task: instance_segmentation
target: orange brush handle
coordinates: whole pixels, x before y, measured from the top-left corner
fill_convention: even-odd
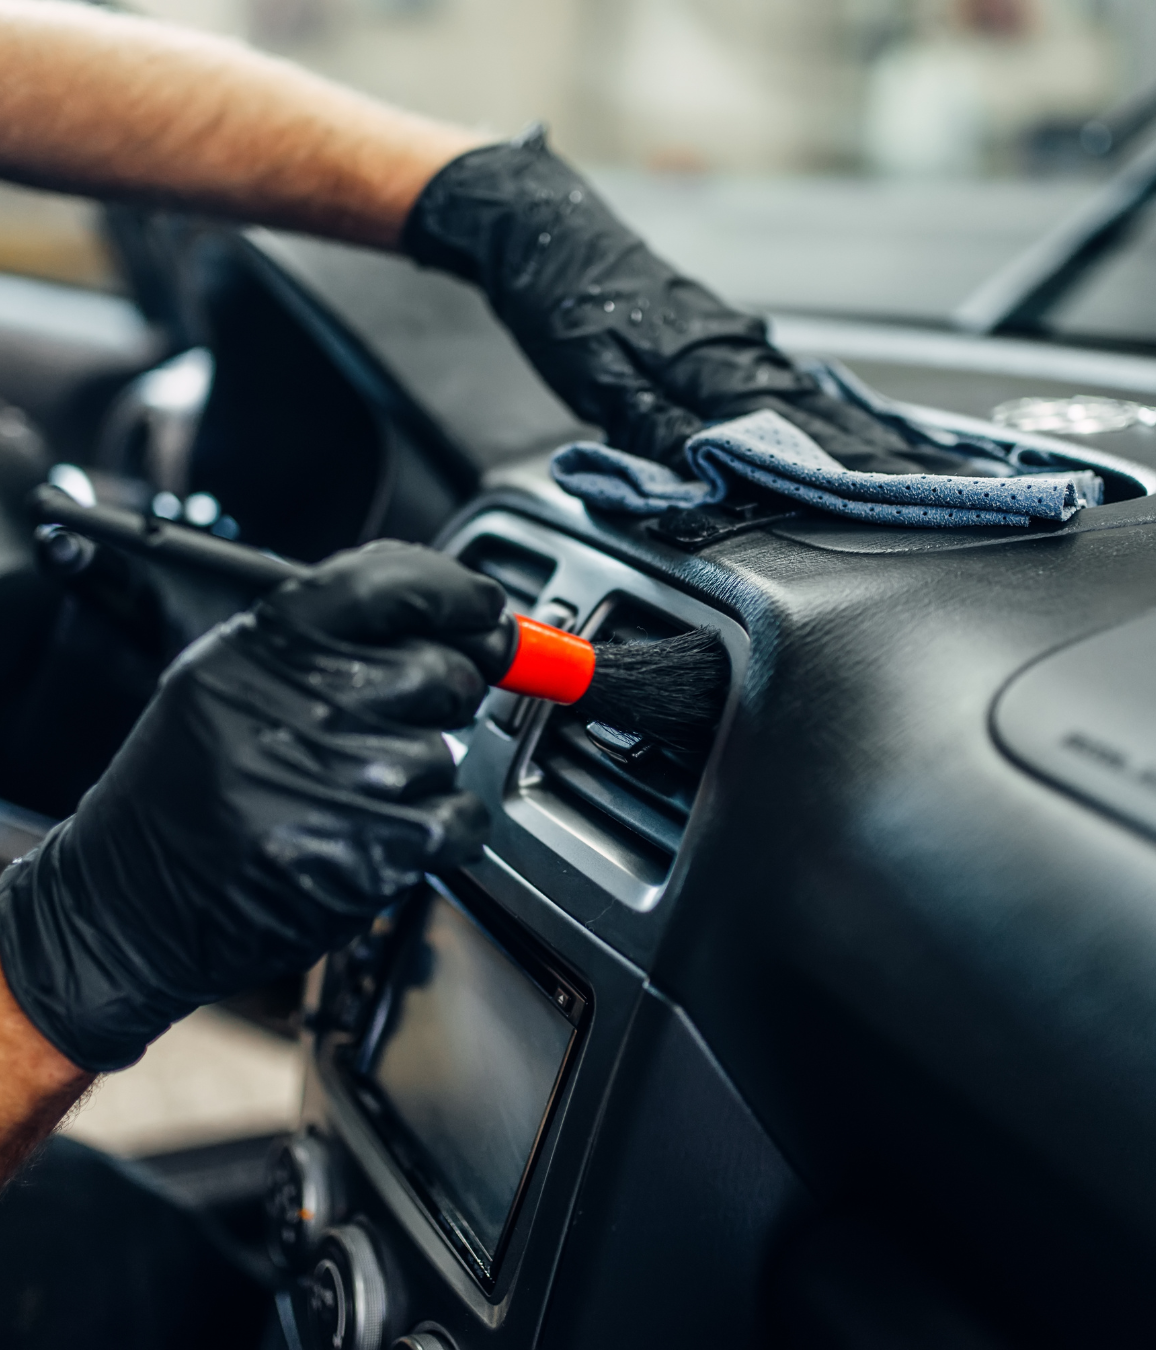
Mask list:
[[[497,688],[565,704],[574,703],[586,693],[594,674],[595,652],[591,643],[584,638],[518,615],[519,643],[512,662],[504,677],[496,683]]]

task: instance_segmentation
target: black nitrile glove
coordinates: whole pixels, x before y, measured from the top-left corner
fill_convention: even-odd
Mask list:
[[[454,763],[439,731],[467,724],[486,689],[475,665],[445,642],[491,630],[505,602],[500,586],[441,555],[416,546],[379,542],[319,564],[309,579],[286,583],[267,600],[210,632],[179,657],[103,778],[85,795],[75,815],[0,877],[0,964],[13,994],[34,1025],[76,1065],[95,1072],[131,1064],[170,1023],[195,1008],[289,972],[301,971],[357,934],[376,913],[431,871],[450,868],[479,852],[488,824],[486,809],[474,795],[454,790]]]
[[[849,468],[887,472],[958,471],[958,459],[929,448],[912,448],[896,431],[864,410],[831,397],[769,342],[762,319],[738,312],[655,256],[612,212],[582,177],[550,151],[540,130],[524,138],[468,152],[442,169],[425,188],[407,219],[401,246],[413,259],[477,283],[545,380],[583,419],[603,428],[612,446],[688,472],[682,452],[686,439],[704,425],[766,407],[785,415]]]

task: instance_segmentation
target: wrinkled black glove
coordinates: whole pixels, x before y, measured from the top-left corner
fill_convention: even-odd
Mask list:
[[[767,407],[782,413],[849,468],[881,472],[957,471],[958,460],[931,449],[913,448],[892,428],[864,410],[824,394],[814,380],[769,343],[762,319],[738,312],[655,256],[613,213],[582,177],[550,151],[538,130],[521,139],[468,152],[445,167],[427,185],[407,219],[401,246],[416,262],[451,272],[478,285],[545,380],[583,419],[603,428],[611,445],[688,473],[682,447],[703,425]]]
[[[0,877],[0,965],[17,1001],[38,1029],[75,1064],[95,1072],[131,1064],[170,1023],[195,1008],[288,972],[301,971],[363,930],[374,914],[433,870],[448,869],[479,852],[489,821],[480,799],[454,789],[454,763],[440,731],[467,724],[486,689],[474,663],[444,642],[492,630],[505,599],[497,584],[428,549],[381,541],[320,564],[308,579],[286,583],[266,601],[211,631],[178,658],[104,777],[84,797],[75,815]]]

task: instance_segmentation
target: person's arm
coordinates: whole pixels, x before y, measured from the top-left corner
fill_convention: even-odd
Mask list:
[[[541,131],[466,152],[442,168],[418,196],[403,229],[399,248],[420,264],[437,267],[478,285],[543,378],[583,420],[603,429],[611,447],[690,473],[684,452],[687,439],[709,425],[767,408],[792,422],[847,467],[886,472],[958,472],[958,457],[911,447],[897,429],[864,408],[823,391],[817,379],[770,343],[764,319],[737,309],[653,253],[574,167],[551,152]]]
[[[51,0],[0,0],[0,176],[57,190],[165,204],[382,247],[394,247],[411,206],[432,175],[447,162],[494,137],[391,108],[235,42],[148,20]]]
[[[0,1185],[9,1178],[29,1152],[42,1141],[93,1082],[96,1075],[78,1069],[36,1029],[19,1007],[0,972],[0,1150]]]
[[[403,112],[228,40],[58,0],[0,0],[0,177],[103,198],[159,204],[392,249],[477,283],[547,383],[585,420],[602,427],[612,445],[686,470],[682,446],[701,426],[767,406],[794,421],[844,464],[891,472],[919,469],[900,435],[864,410],[828,396],[768,340],[763,320],[741,313],[659,259],[602,203],[589,183],[532,137],[495,145],[493,136]]]

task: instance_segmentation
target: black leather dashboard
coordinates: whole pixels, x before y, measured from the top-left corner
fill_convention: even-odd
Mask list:
[[[1117,741],[1144,724],[1148,670],[1140,650],[1126,673],[1106,637],[1085,646],[1075,675],[1054,652],[1144,616],[1156,596],[1156,510],[1146,498],[1088,511],[1064,528],[983,535],[856,530],[793,514],[693,553],[665,544],[645,527],[592,519],[530,463],[491,475],[488,493],[446,532],[452,551],[489,532],[564,559],[590,555],[596,565],[557,571],[539,599],[569,602],[585,621],[606,591],[630,595],[689,620],[710,610],[733,636],[736,682],[730,710],[675,858],[665,875],[641,874],[597,833],[532,799],[539,783],[519,777],[538,727],[477,731],[462,771],[497,817],[492,853],[473,879],[541,936],[543,922],[572,934],[567,958],[580,969],[595,951],[621,964],[625,985],[607,1008],[627,1057],[606,1084],[608,1113],[593,1139],[557,1145],[590,1150],[568,1248],[560,1211],[549,1230],[561,1257],[551,1307],[582,1307],[581,1323],[553,1314],[543,1345],[637,1345],[642,1307],[685,1294],[686,1269],[719,1250],[717,1233],[699,1243],[670,1219],[670,1204],[687,1203],[684,1170],[639,1192],[637,1122],[673,1027],[687,1038],[681,1073],[700,1055],[748,1125],[685,1123],[685,1083],[668,1084],[665,1115],[707,1159],[754,1128],[749,1207],[728,1210],[736,1251],[764,1253],[720,1305],[702,1288],[695,1307],[742,1344],[769,1337],[779,1315],[765,1300],[796,1233],[828,1216],[862,1216],[908,1251],[997,1344],[1147,1343],[1156,1321],[1148,1274],[1156,1232],[1156,904],[1156,852],[1147,834],[1087,803],[1096,793],[1030,761],[1009,724],[1011,707],[1058,731],[1058,704],[1115,719]],[[628,1207],[637,1232],[636,1268],[619,1279],[581,1238],[588,1205],[612,1228]],[[694,1344],[687,1316],[663,1343]],[[1052,703],[1042,704],[1034,683],[1047,675]],[[1099,696],[1083,676],[1103,672]]]

